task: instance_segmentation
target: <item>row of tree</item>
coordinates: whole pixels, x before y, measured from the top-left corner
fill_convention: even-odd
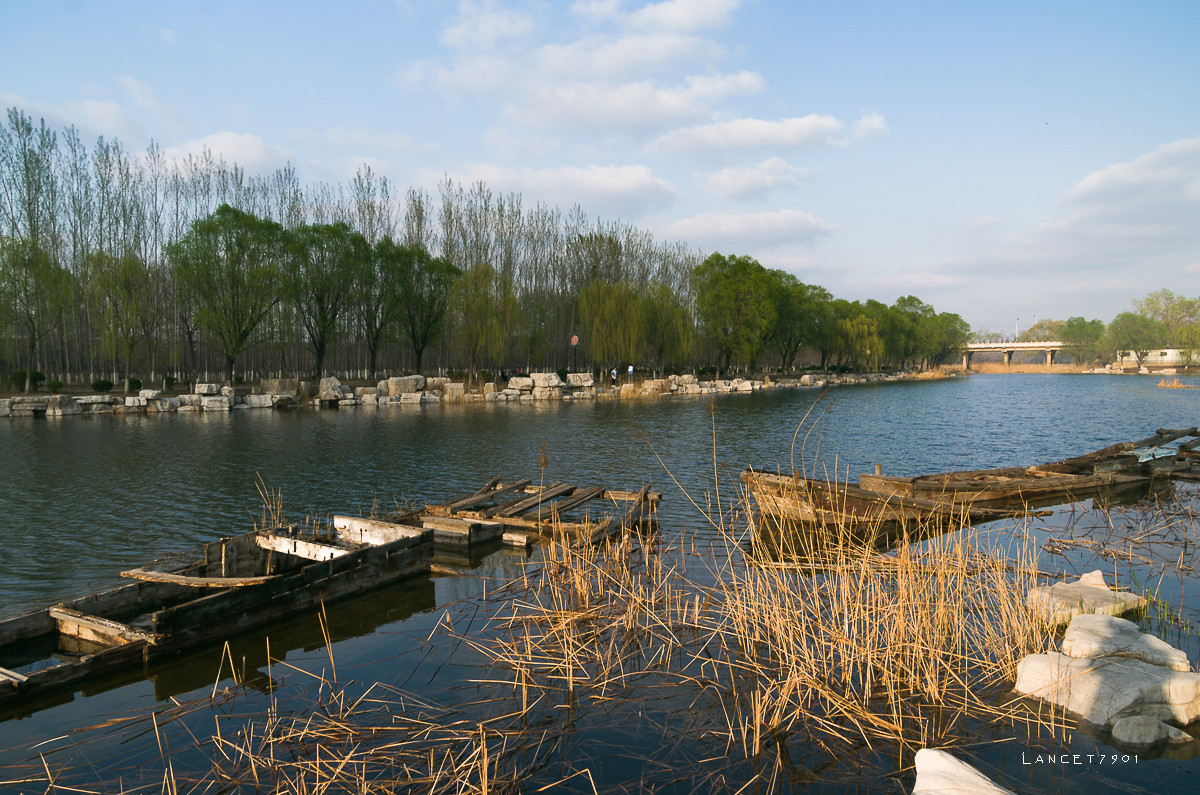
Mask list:
[[[1036,341],[1059,340],[1064,343],[1064,350],[1077,361],[1083,363],[1107,362],[1128,354],[1140,363],[1151,350],[1172,348],[1181,350],[1185,362],[1189,364],[1200,347],[1200,298],[1187,298],[1166,289],[1161,289],[1133,302],[1134,311],[1120,313],[1106,326],[1101,320],[1072,317],[1065,321],[1045,319],[1036,323],[1019,336],[1020,341]],[[976,333],[975,340],[987,341],[989,336]]]
[[[104,375],[174,375],[185,379],[216,371],[233,381],[240,374],[338,373],[374,377],[378,371],[585,366],[606,368],[620,361],[652,368],[798,366],[807,351],[818,364],[865,369],[930,365],[951,356],[968,336],[964,321],[909,296],[893,304],[849,302],[745,256],[701,255],[681,243],[661,243],[630,225],[590,220],[578,206],[566,212],[541,204],[525,210],[520,194],[495,194],[482,182],[467,187],[445,179],[435,197],[415,188],[398,197],[388,180],[363,166],[349,185],[302,186],[290,167],[256,178],[210,154],[169,161],[154,144],[138,155],[103,137],[88,151],[73,127],[59,134],[12,108],[0,130],[0,370],[45,370],[78,382]]]

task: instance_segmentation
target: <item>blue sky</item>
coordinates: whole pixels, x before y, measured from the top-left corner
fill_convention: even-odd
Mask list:
[[[886,301],[909,294],[964,317],[973,328],[1006,332],[1039,318],[1098,317],[1106,322],[1150,291],[1165,288],[1195,298],[1200,288],[1200,2],[768,2],[764,0],[582,0],[570,2],[364,0],[356,3],[0,1],[0,106],[17,106],[56,127],[74,123],[89,141],[102,134],[140,151],[153,139],[171,155],[210,149],[256,173],[292,162],[305,182],[345,182],[365,162],[399,187],[435,188],[444,175],[521,193],[527,207],[541,200],[631,224],[706,251],[748,254],[846,298]]]

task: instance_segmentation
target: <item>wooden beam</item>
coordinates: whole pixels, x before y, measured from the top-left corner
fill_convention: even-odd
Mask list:
[[[262,549],[294,556],[313,561],[325,561],[347,554],[353,550],[315,541],[267,533],[256,536],[255,542]]]
[[[597,486],[592,486],[579,489],[569,496],[551,503],[549,507],[551,514],[555,514],[560,516],[564,513],[584,503],[602,495],[604,488]]]
[[[524,488],[532,482],[528,479],[523,479],[512,484],[491,489],[483,489],[469,496],[435,507],[439,507],[450,513],[487,501],[501,495]],[[498,478],[493,481],[498,483]]]
[[[648,501],[649,485],[642,487],[630,508],[623,517],[619,519],[615,516],[611,517],[594,530],[590,540],[595,543],[619,532],[626,527],[631,527],[636,518],[640,516],[644,504]]]
[[[138,569],[134,569],[121,572],[120,576],[126,578],[153,582],[170,583],[194,587],[217,588],[231,588],[261,585],[274,580],[281,575],[242,577],[200,577]]]
[[[522,498],[488,510],[483,513],[485,517],[497,516],[502,517],[519,515],[528,511],[536,511],[538,506],[555,497],[573,492],[577,488],[573,485],[560,482],[555,482],[540,490],[532,496]]]
[[[24,675],[8,669],[0,667],[0,678],[6,678],[19,683],[28,681],[28,677]]]
[[[153,643],[159,640],[160,636],[109,619],[85,614],[75,610],[59,606],[50,608],[50,615],[56,620],[59,633],[106,646],[115,646],[138,641]]]
[[[352,543],[376,546],[388,544],[403,538],[416,538],[425,534],[422,529],[392,522],[335,515],[333,521],[335,531],[339,537]]]

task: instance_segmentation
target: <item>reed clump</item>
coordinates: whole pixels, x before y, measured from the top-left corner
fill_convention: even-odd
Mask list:
[[[1177,378],[1170,380],[1164,378],[1159,381],[1158,388],[1183,389],[1191,389],[1196,388],[1196,384],[1186,383]]]

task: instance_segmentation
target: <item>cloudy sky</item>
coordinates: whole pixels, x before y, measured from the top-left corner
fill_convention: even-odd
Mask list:
[[[398,0],[170,3],[0,0],[0,100],[56,127],[74,123],[89,141],[102,134],[141,150],[153,139],[170,154],[211,149],[257,173],[292,162],[305,182],[346,180],[365,162],[400,186],[434,189],[444,175],[567,207],[577,202],[593,217],[626,222],[705,251],[747,254],[851,300],[917,295],[941,311],[959,312],[976,330],[1007,331],[1040,319],[1081,315],[1109,321],[1135,299],[1162,287],[1193,297],[1200,294],[1200,8],[1196,0],[951,2],[718,0],[561,0]]]

